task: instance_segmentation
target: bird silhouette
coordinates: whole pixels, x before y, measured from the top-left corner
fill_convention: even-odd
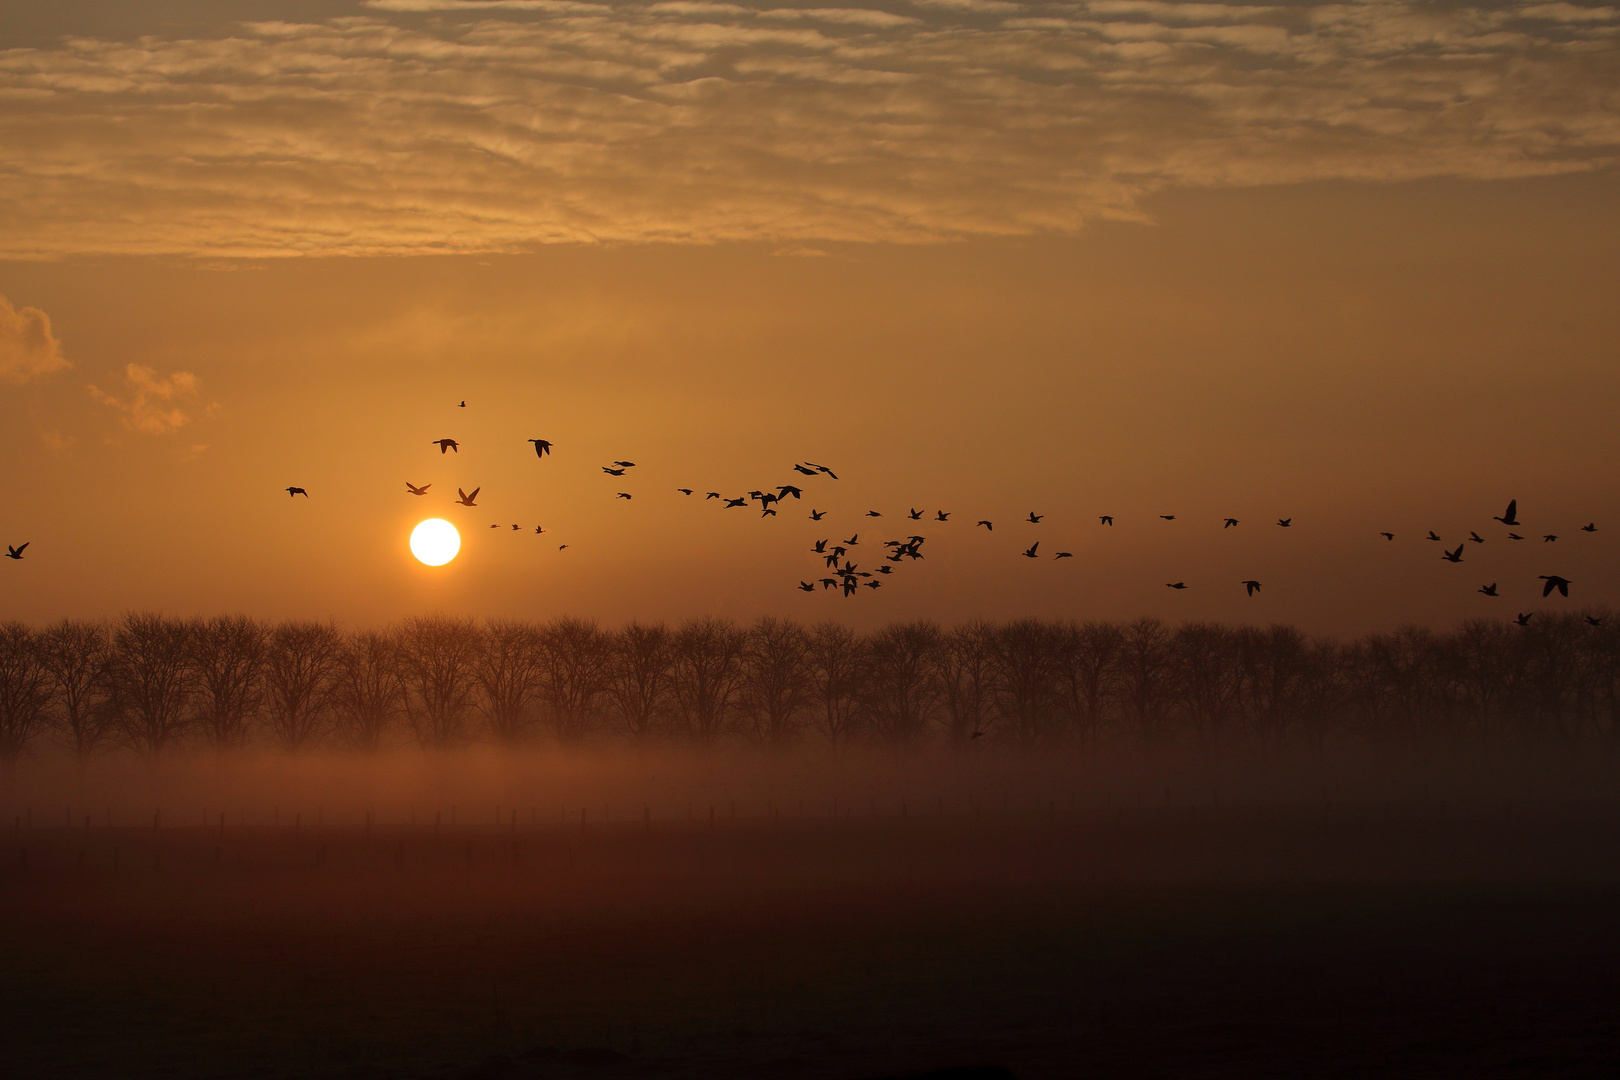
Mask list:
[[[1532,613],[1519,613],[1514,621],[1516,625],[1523,627],[1528,625],[1532,618]]]
[[[1510,532],[1507,537],[1511,540],[1517,540],[1521,541],[1525,538],[1521,535],[1516,533]]]
[[[543,457],[549,454],[553,445],[550,441],[542,439],[527,439],[530,443],[534,444],[535,450],[537,457]]]
[[[1291,527],[1291,518],[1279,518],[1276,524],[1281,527]]]
[[[987,520],[979,520],[976,525],[985,527],[988,531],[993,531],[993,523]]]
[[[794,471],[807,476],[813,476],[818,474],[817,470],[801,464],[794,464],[792,467]]]
[[[303,495],[307,500],[308,494],[306,490],[300,487],[289,487],[285,489],[289,495],[289,497],[295,497],[298,495]]]
[[[919,520],[923,517],[923,512],[912,507],[909,511],[909,520]]]
[[[615,467],[603,466],[602,471],[606,474],[617,477],[621,477],[625,475],[625,469],[620,467]]]
[[[405,482],[409,493],[417,496],[424,495],[431,486],[431,483],[423,485],[419,487],[414,485],[409,482]]]
[[[1176,515],[1170,514],[1172,515],[1158,515],[1164,520],[1171,521],[1175,520]]]
[[[836,481],[838,477],[829,467],[812,463],[806,462],[807,465],[821,473],[827,475]]]
[[[812,583],[807,583],[801,580],[798,586],[800,590],[807,592],[813,592],[816,586]]]
[[[461,400],[458,407],[463,408],[467,407],[466,404],[466,400]]]
[[[676,490],[684,495],[691,496],[689,495],[693,494],[693,489],[677,488]]]
[[[1246,580],[1240,583],[1246,587],[1247,595],[1251,597],[1262,588],[1260,581],[1254,580]]]
[[[430,440],[430,444],[438,445],[441,450],[441,455],[449,451],[454,451],[459,453],[459,444],[455,439],[444,439]]]
[[[877,581],[868,581],[863,583],[867,588],[876,589],[881,587],[882,583]]]
[[[1038,515],[1031,511],[1028,516],[1027,521],[1030,523],[1039,523],[1045,515]]]
[[[812,551],[817,554],[825,554],[826,550],[826,546],[829,541],[825,539],[815,541]]]
[[[725,499],[724,508],[745,507],[748,500],[745,498]]]
[[[843,543],[852,546],[858,546],[858,532]]]
[[[1496,583],[1491,584],[1483,586],[1477,591],[1482,594],[1489,597],[1498,597],[1498,587]]]
[[[1514,527],[1520,524],[1516,516],[1516,499],[1510,501],[1504,514],[1500,516],[1494,516],[1493,519],[1507,526]]]
[[[457,501],[459,504],[471,507],[476,505],[475,501],[482,487],[477,487],[470,495],[458,488],[458,493],[459,497]]]
[[[1542,537],[1544,542],[1555,542],[1559,537],[1555,534],[1546,534]]]
[[[567,549],[570,546],[567,544],[561,544],[558,549],[559,551]]]
[[[1394,534],[1390,532],[1382,532],[1379,534],[1383,537],[1388,541],[1392,541],[1394,538]]]
[[[6,557],[15,560],[21,560],[24,552],[31,542],[26,542],[19,546],[13,546],[7,545],[7,550]]]
[[[613,464],[618,467],[623,468],[631,468],[636,466],[636,463],[629,461],[615,461]]]
[[[826,512],[819,511],[812,509],[810,516],[810,520],[815,521],[820,521],[825,516]]]
[[[883,516],[881,513],[874,510],[867,511],[865,516],[875,518]]]
[[[542,526],[537,526],[533,529],[535,534],[543,534],[544,530]]]
[[[1237,526],[1240,523],[1238,519],[1228,517],[1224,519],[1223,529]]]
[[[984,737],[985,733],[980,730],[975,730],[970,734],[968,742]]]
[[[1462,555],[1464,548],[1464,544],[1459,544],[1455,550],[1446,552],[1440,557],[1445,561],[1456,563],[1462,562]]]
[[[1431,541],[1440,541],[1442,538],[1430,530],[1426,538]]]
[[[1469,540],[1476,543],[1484,543],[1484,538],[1480,537],[1477,532],[1470,530]]]
[[[1114,522],[1113,516],[1109,515],[1103,515],[1099,517],[1100,524],[1108,526],[1113,526]]]
[[[1027,558],[1036,558],[1039,542],[1037,542],[1021,553]]]
[[[521,531],[521,526],[517,524],[511,524],[511,531]]]
[[[1561,595],[1567,598],[1569,594],[1569,587],[1573,582],[1558,575],[1539,575],[1538,577],[1546,583],[1543,590],[1543,598],[1548,597],[1555,588]]]
[[[940,511],[936,511],[936,515],[935,520],[939,522],[947,522],[950,515],[948,512]]]
[[[1184,590],[1189,587],[1183,582],[1178,581],[1174,583],[1168,583],[1166,587],[1176,590]]]
[[[1595,524],[1590,522],[1586,525],[1582,526],[1580,531],[1595,533],[1597,530]]]
[[[620,499],[630,500],[632,497],[632,495],[627,493],[622,492],[618,492],[616,497]]]
[[[1054,559],[1073,558],[1072,553],[1061,551],[1054,554]]]
[[[1589,625],[1595,627],[1599,627],[1603,625],[1604,621],[1604,617],[1595,617],[1589,615],[1585,617],[1585,622]]]
[[[802,496],[802,489],[792,485],[779,485],[777,491],[776,500],[779,501],[787,497],[792,497],[799,500]]]
[[[720,493],[711,491],[706,493],[706,501],[710,499],[720,498],[724,497]]]
[[[500,526],[497,524],[491,524],[489,527],[492,529],[498,529]]]

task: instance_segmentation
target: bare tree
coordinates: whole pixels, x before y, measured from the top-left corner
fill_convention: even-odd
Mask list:
[[[1175,673],[1173,682],[1196,738],[1205,751],[1217,751],[1225,740],[1239,689],[1239,657],[1234,633],[1226,627],[1208,622],[1190,622],[1182,625],[1173,635],[1170,646]]]
[[[533,704],[541,693],[549,648],[539,629],[531,624],[507,619],[490,619],[481,630],[472,665],[480,690],[478,703],[497,741],[515,745],[523,739],[533,718]]]
[[[991,654],[996,673],[998,714],[1020,744],[1031,748],[1052,734],[1051,723],[1058,702],[1058,652],[1056,636],[1050,627],[1036,619],[1020,619],[999,627],[991,637]]]
[[[811,723],[835,748],[847,744],[862,729],[865,719],[864,706],[870,667],[867,643],[844,625],[824,621],[810,632],[807,643],[807,656],[812,704]]]
[[[941,641],[941,633],[932,622],[890,625],[870,636],[871,678],[869,684],[869,703],[875,731],[887,741],[899,745],[911,743],[923,733],[934,719],[940,698],[938,681],[935,675],[936,659]]]
[[[30,628],[19,622],[12,621],[0,624],[0,763],[10,769],[32,739],[48,725],[54,683],[44,661],[44,651],[38,638]]]
[[[811,677],[806,655],[807,647],[806,633],[798,625],[775,617],[763,617],[747,633],[742,654],[741,709],[757,739],[775,746],[784,745],[794,736],[802,713],[811,700]]]
[[[344,641],[336,626],[330,623],[293,621],[277,625],[269,636],[264,665],[268,722],[273,735],[283,748],[292,751],[301,749],[324,734],[331,721],[330,708],[342,657]]]
[[[743,633],[730,622],[712,617],[702,617],[687,621],[677,630],[674,641],[673,688],[687,734],[700,745],[710,745],[719,738],[735,705],[742,673]]]
[[[952,743],[960,746],[968,744],[976,734],[986,732],[993,724],[998,686],[994,650],[995,626],[983,620],[975,620],[948,631],[937,654],[938,674],[945,729]]]
[[[40,634],[38,639],[43,661],[53,681],[55,706],[54,717],[59,736],[80,762],[86,761],[106,736],[111,713],[107,706],[107,671],[110,649],[108,628],[104,623],[63,620]]]
[[[242,614],[197,621],[192,627],[189,639],[190,660],[195,686],[195,723],[209,743],[220,749],[245,743],[252,722],[256,719],[264,691],[263,668],[266,652],[267,629],[263,624]]]
[[[632,737],[643,740],[660,725],[671,690],[671,670],[673,663],[672,635],[662,623],[647,625],[633,621],[613,636],[611,660],[608,669],[608,693],[620,721]]]
[[[398,718],[403,707],[404,689],[400,671],[398,642],[392,632],[369,630],[351,635],[345,643],[338,667],[333,695],[333,702],[338,733],[344,741],[360,749],[375,750]]]
[[[541,690],[549,723],[559,738],[573,742],[584,738],[598,719],[600,701],[609,684],[610,641],[593,620],[564,617],[551,621],[541,630]]]
[[[1082,746],[1096,748],[1104,725],[1106,707],[1120,681],[1125,635],[1121,628],[1111,623],[1088,622],[1078,625],[1071,623],[1060,628],[1057,641],[1057,682],[1071,720],[1076,727]]]
[[[187,723],[187,706],[192,690],[189,656],[190,629],[186,623],[150,613],[128,613],[114,631],[111,653],[107,667],[110,711],[114,728],[126,743],[141,753],[154,754],[174,746],[184,735]]]
[[[1170,636],[1160,619],[1141,618],[1125,627],[1119,666],[1123,695],[1129,710],[1131,720],[1139,737],[1147,743],[1166,736],[1168,704],[1171,691]]]
[[[404,691],[405,716],[420,744],[443,749],[462,739],[475,683],[473,666],[477,635],[472,623],[443,616],[409,618],[399,627],[399,662]]]

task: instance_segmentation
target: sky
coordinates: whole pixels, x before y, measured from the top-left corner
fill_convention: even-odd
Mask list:
[[[1573,580],[1568,608],[1614,604],[1620,591],[1620,189],[1620,8],[1591,5],[1078,3],[936,0],[841,8],[556,0],[154,1],[73,0],[29,6],[0,26],[0,438],[8,470],[0,542],[30,547],[0,567],[0,616],[36,622],[143,610],[337,619],[359,627],[421,612],[624,620],[773,614],[874,627],[893,620],[1040,617],[1284,622],[1341,635],[1537,609],[1542,573]],[[854,597],[796,588],[823,575],[814,540],[846,541],[863,570],[881,563],[881,541],[917,533],[925,556]],[[421,567],[405,546],[412,525],[434,515],[457,523],[464,550],[448,567]],[[772,519],[705,498],[797,482],[805,492]],[[1524,541],[1491,519],[1517,498]],[[840,478],[798,476],[801,461],[829,464]],[[454,504],[456,488],[482,488],[475,509]]]

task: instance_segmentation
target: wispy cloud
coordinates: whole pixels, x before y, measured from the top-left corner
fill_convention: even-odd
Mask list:
[[[55,257],[80,253],[169,253],[203,257],[518,250],[547,242],[904,241],[1075,231],[1096,218],[1137,216],[1142,196],[1165,187],[1255,185],[1329,179],[1501,178],[1611,168],[1620,153],[1620,11],[1572,4],[1441,6],[1401,0],[1270,6],[1130,0],[1018,4],[1003,0],[916,0],[893,11],[853,7],[802,9],[682,0],[635,7],[560,0],[367,0],[366,14],[318,23],[253,23],[202,39],[68,40],[55,48],[0,51],[0,257]]]
[[[60,341],[53,334],[50,317],[44,312],[29,305],[16,309],[6,297],[0,295],[0,382],[22,384],[42,375],[71,366],[63,354]]]
[[[118,397],[91,385],[87,388],[92,398],[123,413],[122,423],[127,430],[141,434],[162,435],[174,432],[190,423],[194,417],[187,410],[199,403],[197,378],[189,372],[174,372],[166,378],[160,378],[154,369],[132,363],[125,366],[126,397]]]

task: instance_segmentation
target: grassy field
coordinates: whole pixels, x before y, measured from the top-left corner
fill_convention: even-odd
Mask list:
[[[1016,813],[869,815],[459,826],[48,827],[16,823],[0,852],[0,1012],[6,1075],[22,1077],[766,1077],[853,1080],[993,1064],[1025,1077],[1615,1076],[1620,1063],[1620,806],[1569,802],[1149,807]]]

